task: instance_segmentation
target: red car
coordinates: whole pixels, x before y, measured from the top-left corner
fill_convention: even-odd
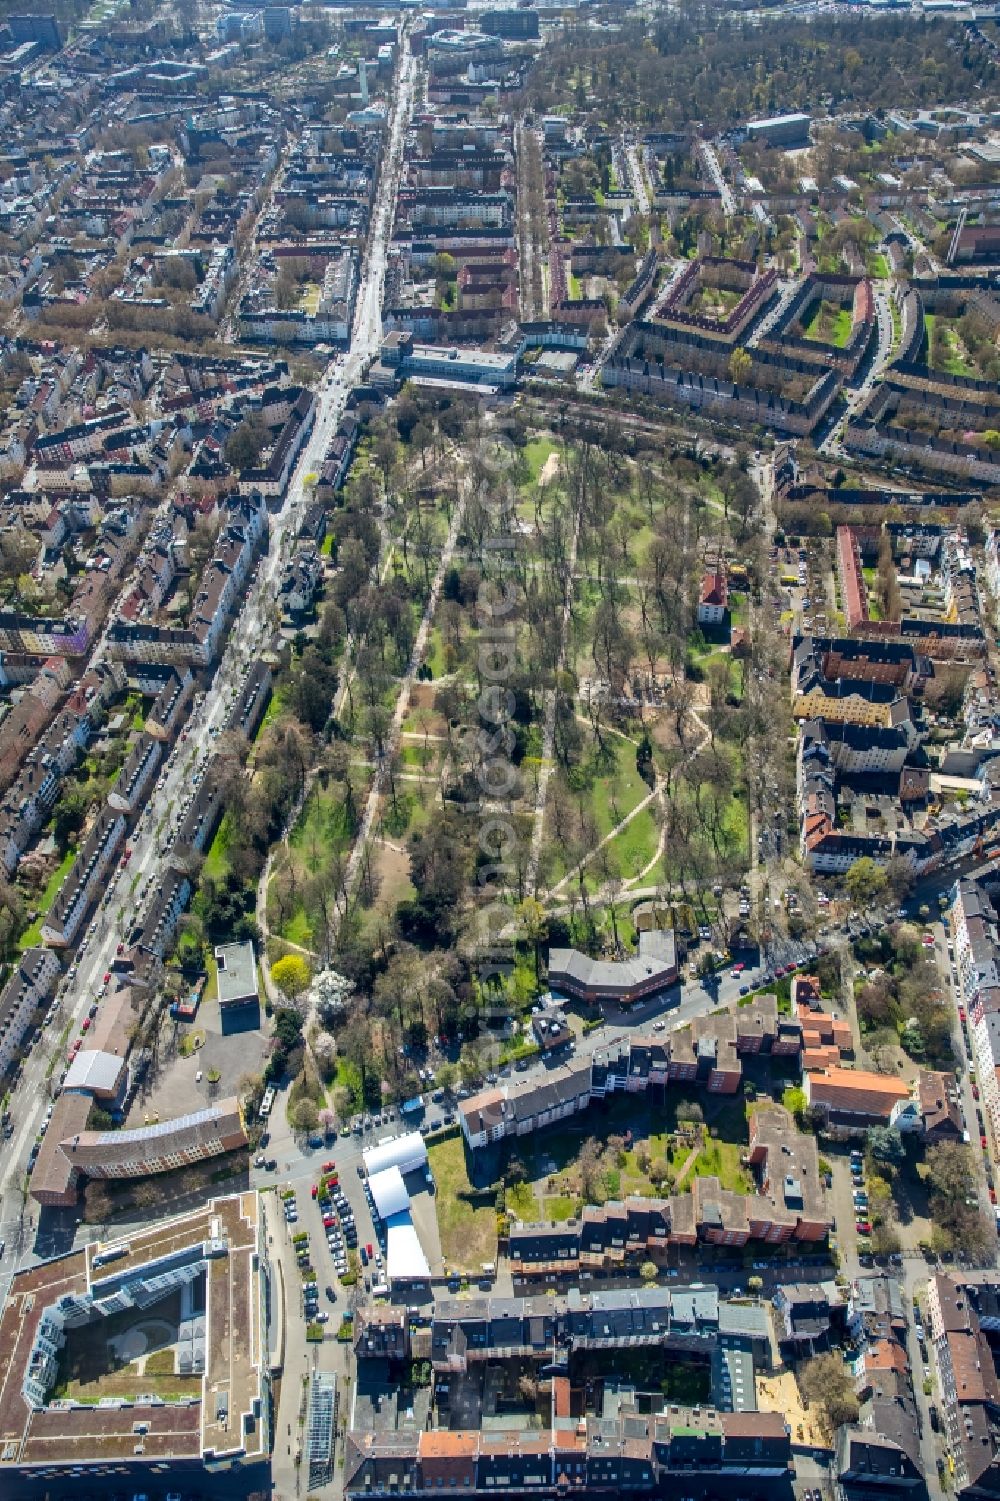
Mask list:
[[[125,946],[124,942],[120,942],[117,946],[116,953],[119,955],[124,954]]]
[[[324,1173],[330,1173],[334,1171],[336,1167],[336,1161],[330,1160],[322,1164],[322,1169]]]
[[[965,1008],[959,1005],[958,1010],[958,1014],[960,1022],[964,1024],[966,1020],[966,1015]]]
[[[333,1215],[325,1215],[323,1218],[323,1222],[324,1228],[329,1229],[335,1226],[336,1220]]]
[[[980,1138],[982,1150],[986,1153],[988,1144],[985,1134],[982,1134]]]
[[[111,971],[105,971],[103,978],[103,984],[107,985],[110,983],[111,975]]]
[[[974,1084],[972,1086],[972,1091],[973,1097],[975,1101],[980,1101],[980,1091],[978,1085]]]
[[[860,1220],[856,1222],[856,1229],[858,1233],[867,1235],[871,1233],[872,1227],[870,1222]]]
[[[82,1026],[82,1030],[85,1034],[89,1030],[91,1023],[90,1017],[89,1016],[84,1019]],[[984,1139],[984,1145],[985,1143],[985,1137]]]
[[[318,1195],[318,1187],[314,1184],[311,1189],[311,1195],[312,1199],[316,1199]]]
[[[369,1258],[373,1260],[373,1248],[371,1243],[367,1243],[366,1247],[366,1251]]]
[[[989,1195],[991,1204],[996,1205],[997,1203],[997,1197],[995,1189],[989,1189]]]

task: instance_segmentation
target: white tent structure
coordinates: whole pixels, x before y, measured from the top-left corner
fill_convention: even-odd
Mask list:
[[[419,1132],[413,1132],[378,1144],[364,1151],[363,1156],[364,1166],[369,1179],[394,1166],[402,1174],[425,1169],[428,1160],[426,1145]]]
[[[408,1214],[399,1218],[398,1222],[390,1223],[387,1230],[386,1275],[391,1288],[397,1284],[426,1281],[430,1279],[430,1267]]]
[[[410,1200],[400,1169],[394,1166],[383,1170],[369,1177],[369,1185],[377,1214],[381,1220],[388,1220],[395,1215],[409,1212]]]

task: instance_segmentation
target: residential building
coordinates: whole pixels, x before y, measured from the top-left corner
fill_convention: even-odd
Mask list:
[[[114,865],[124,840],[125,830],[125,816],[107,804],[98,814],[42,924],[41,936],[44,943],[53,947],[66,947],[75,939],[92,904]]]
[[[835,1067],[828,1067],[822,1070],[804,1073],[803,1088],[809,1103],[824,1113],[829,1126],[850,1132],[864,1131],[873,1126],[896,1125],[911,1099],[911,1089],[900,1079],[868,1071]]]
[[[32,947],[20,954],[16,967],[0,993],[0,1078],[6,1074],[18,1057],[36,1012],[52,1000],[61,970],[59,961],[50,948]]]
[[[705,574],[702,580],[697,608],[697,621],[699,625],[715,626],[725,623],[728,610],[728,581],[724,572],[710,572]]]
[[[48,1493],[110,1494],[124,1485],[129,1495],[158,1490],[168,1470],[172,1488],[197,1491],[207,1487],[224,1497],[237,1486],[265,1489],[270,1484],[271,1410],[266,1307],[267,1243],[257,1195],[251,1191],[212,1200],[191,1213],[136,1230],[114,1241],[98,1241],[15,1274],[0,1313],[0,1363],[6,1375],[0,1395],[0,1425],[7,1436],[4,1491],[12,1501]],[[111,1313],[155,1317],[164,1299],[171,1299],[178,1374],[186,1377],[184,1395],[151,1398],[137,1381],[134,1395],[100,1407],[54,1398],[60,1351],[82,1340],[104,1352],[97,1330]]]
[[[799,1059],[802,1044],[800,1023],[779,1015],[775,996],[761,995],[747,1005],[696,1019],[688,1026],[669,1033],[613,1038],[589,1057],[577,1058],[537,1079],[504,1081],[459,1104],[459,1117],[466,1143],[473,1151],[497,1141],[534,1132],[538,1128],[588,1109],[591,1102],[617,1092],[644,1093],[651,1087],[694,1083],[713,1093],[732,1094],[740,1087],[743,1055],[765,1053]]]
[[[921,1070],[918,1075],[917,1088],[925,1142],[929,1145],[944,1141],[963,1141],[964,1123],[955,1075],[951,1072]]]
[[[629,1407],[616,1418],[530,1431],[452,1430],[349,1431],[346,1446],[344,1481],[346,1497],[355,1498],[397,1489],[405,1495],[440,1495],[444,1487],[469,1495],[515,1494],[554,1497],[572,1488],[584,1494],[607,1492],[660,1494],[695,1473],[702,1477],[740,1476],[740,1482],[787,1478],[791,1454],[789,1431],[783,1417],[773,1413],[732,1413],[672,1406],[661,1414],[643,1415]]]
[[[995,1271],[939,1274],[929,1280],[927,1294],[929,1337],[933,1343],[941,1398],[941,1407],[948,1450],[954,1469],[953,1484],[957,1496],[984,1498],[994,1493],[1000,1483],[1000,1429],[996,1416],[1000,1403],[1000,1383],[997,1371],[997,1332],[1000,1328],[1000,1281]]]

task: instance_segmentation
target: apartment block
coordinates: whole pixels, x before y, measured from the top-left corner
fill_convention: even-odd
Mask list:
[[[104,885],[124,840],[125,820],[123,814],[106,805],[99,813],[80,849],[42,925],[41,936],[44,943],[53,947],[66,947],[74,941],[93,902]]]
[[[59,961],[50,948],[35,947],[26,950],[21,956],[13,973],[0,993],[0,1077],[6,1074],[17,1058],[36,1011],[51,1000],[61,971]]]
[[[690,1025],[669,1034],[615,1038],[588,1058],[577,1059],[537,1080],[514,1080],[481,1092],[459,1106],[459,1117],[467,1145],[474,1150],[505,1138],[524,1135],[587,1109],[592,1101],[616,1092],[645,1093],[650,1086],[695,1083],[712,1093],[732,1094],[738,1090],[742,1077],[741,1055],[763,1053],[798,1058],[802,1047],[801,1025],[796,1019],[779,1016],[775,996],[757,996],[750,1005],[696,1019]],[[641,936],[662,937],[660,932]]]

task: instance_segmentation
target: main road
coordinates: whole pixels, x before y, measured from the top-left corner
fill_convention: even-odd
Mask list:
[[[349,351],[332,361],[317,390],[314,423],[279,511],[271,518],[268,549],[228,635],[225,651],[209,688],[195,706],[128,841],[133,853],[126,869],[116,869],[75,953],[75,974],[61,983],[56,1016],[32,1050],[10,1102],[14,1131],[4,1150],[6,1174],[0,1193],[0,1237],[6,1244],[0,1259],[0,1285],[28,1255],[36,1212],[23,1195],[27,1158],[63,1069],[62,1052],[77,1033],[115,958],[118,945],[154,897],[172,845],[172,834],[213,753],[213,730],[219,729],[276,616],[276,585],[298,527],[299,515],[309,493],[308,479],[322,463],[353,387],[362,381],[380,345],[383,285],[401,167],[403,139],[413,108],[416,60],[407,50],[402,55],[390,117],[366,259],[361,274]]]

